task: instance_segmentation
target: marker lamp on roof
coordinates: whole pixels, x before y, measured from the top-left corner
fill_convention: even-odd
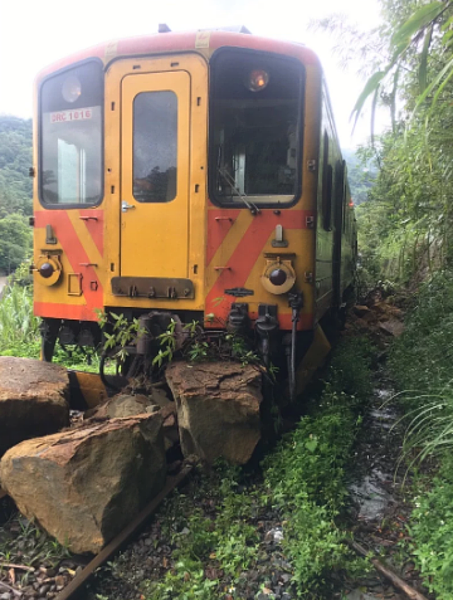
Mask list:
[[[248,77],[246,86],[249,90],[253,92],[257,92],[265,89],[268,84],[269,80],[269,74],[264,70],[260,69],[256,69],[251,71]]]
[[[62,87],[62,95],[65,101],[69,103],[73,103],[80,97],[81,93],[81,84],[79,79],[74,75],[70,75],[64,80]]]

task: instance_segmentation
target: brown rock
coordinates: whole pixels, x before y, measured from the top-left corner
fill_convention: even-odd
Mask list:
[[[175,398],[181,444],[184,456],[194,454],[211,464],[220,456],[233,463],[244,464],[249,460],[260,438],[260,404],[262,400],[261,385],[261,374],[251,366],[243,366],[238,363],[226,362],[191,364],[184,362],[175,362],[168,366],[166,372],[167,381]]]
[[[176,407],[175,402],[171,402],[166,406],[160,409],[160,413],[163,419],[163,432],[165,440],[165,446],[167,451],[168,450],[179,443],[179,433],[176,412]]]
[[[15,501],[20,511],[29,519],[35,519],[62,544],[74,552],[97,552],[126,526],[126,525],[164,485],[166,469],[164,443],[162,432],[162,415],[157,414],[112,420],[82,428],[24,442],[9,450],[0,461],[0,482]]]
[[[152,403],[148,397],[140,394],[136,395],[125,394],[121,393],[113,397],[90,413],[90,417],[92,416],[98,418],[106,418],[110,419],[115,418],[123,418],[147,413],[150,414],[159,410],[159,407]]]
[[[359,317],[363,318],[366,315],[370,312],[370,310],[368,306],[364,305],[355,305],[353,308],[354,313]]]
[[[69,380],[66,368],[37,360],[2,356],[0,360],[0,456],[9,448],[22,441],[34,437],[56,432],[69,424]]]
[[[383,332],[395,337],[400,336],[404,330],[404,326],[403,322],[393,318],[379,323],[379,327]]]
[[[167,393],[162,389],[160,384],[153,384],[151,391],[151,399],[153,403],[157,405],[161,408],[163,408],[169,405],[173,405],[175,403],[169,399]]]

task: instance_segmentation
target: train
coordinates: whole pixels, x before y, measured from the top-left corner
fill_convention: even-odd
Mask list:
[[[323,71],[317,55],[304,45],[252,35],[246,28],[173,32],[164,24],[156,34],[107,42],[66,58],[43,70],[36,79],[34,110],[34,215],[31,221],[34,229],[34,314],[42,319],[42,360],[51,361],[57,340],[64,345],[98,348],[103,339],[98,314],[121,315],[129,322],[137,318],[151,336],[157,339],[173,319],[182,324],[198,322],[207,335],[231,331],[250,340],[265,365],[277,364],[289,382],[289,396],[295,397],[298,366],[313,344],[323,319],[339,312],[353,283],[357,250],[356,220]],[[137,342],[131,348],[137,354],[149,352],[150,345]]]

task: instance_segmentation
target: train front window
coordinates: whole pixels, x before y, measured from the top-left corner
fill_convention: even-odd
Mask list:
[[[211,199],[221,206],[237,206],[251,203],[263,206],[289,205],[299,197],[301,188],[301,162],[302,108],[304,71],[302,65],[293,60],[262,53],[233,49],[220,50],[212,62],[210,153],[209,185]]]
[[[102,129],[103,77],[101,64],[96,61],[90,61],[50,77],[44,82],[41,89],[40,101],[40,198],[45,205],[62,206],[90,206],[98,204],[102,198],[103,181],[102,174]]]

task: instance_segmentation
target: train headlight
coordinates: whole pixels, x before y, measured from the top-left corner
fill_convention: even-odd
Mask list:
[[[269,292],[276,295],[284,294],[290,291],[294,285],[296,278],[296,274],[290,260],[282,260],[278,258],[276,259],[268,259],[266,267],[261,278],[261,282],[264,288]]]
[[[78,77],[74,75],[69,75],[64,81],[62,87],[62,95],[65,101],[69,103],[75,102],[80,96],[82,92],[81,87],[81,83]]]
[[[36,267],[34,270],[37,275],[34,282],[47,286],[52,286],[58,282],[62,273],[62,267],[58,255],[41,255],[36,263]]]
[[[269,279],[272,284],[276,286],[280,286],[284,284],[287,280],[288,276],[286,272],[286,271],[281,268],[277,268],[273,270],[272,270],[270,274],[269,275]]]
[[[256,69],[251,71],[248,77],[247,82],[247,87],[250,91],[255,92],[261,91],[268,85],[269,81],[269,74],[264,70],[260,69]]]
[[[39,270],[39,274],[46,279],[50,278],[53,274],[55,270],[52,264],[48,262],[44,262],[40,267]]]

